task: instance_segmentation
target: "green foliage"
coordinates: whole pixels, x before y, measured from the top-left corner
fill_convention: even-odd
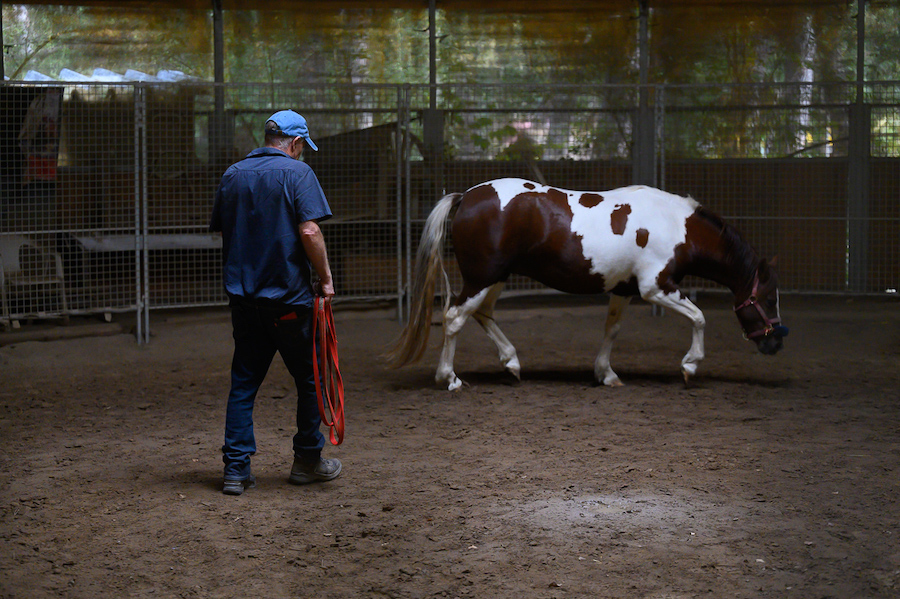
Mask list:
[[[29,69],[54,77],[65,67],[90,76],[95,68],[103,68],[122,73],[129,68],[153,74],[162,68],[181,70],[200,78],[210,78],[212,74],[211,54],[212,50],[211,16],[208,11],[183,10],[169,11],[72,7],[51,5],[19,5],[3,3],[4,43],[7,47],[4,57],[5,73],[12,79],[22,78]]]
[[[447,153],[493,158],[548,154],[574,158],[623,157],[629,155],[633,115],[626,111],[637,105],[633,86],[639,79],[637,2],[624,1],[616,8],[605,2],[574,12],[562,1],[557,9],[518,13],[443,9],[437,11],[437,82],[442,85],[438,106],[447,111],[445,138],[451,141]],[[672,156],[820,155],[827,136],[841,137],[844,115],[816,108],[797,121],[797,105],[848,101],[841,89],[833,97],[805,98],[796,86],[779,91],[780,97],[763,97],[759,88],[719,87],[723,83],[853,82],[856,77],[856,3],[724,3],[720,5],[652,2],[649,22],[650,84],[713,84],[689,98],[666,98],[666,105],[687,106],[727,105],[737,107],[727,112],[699,111],[683,124],[670,115],[666,123],[668,151]],[[336,1],[332,7],[313,11],[225,10],[225,81],[232,83],[264,83],[270,86],[269,105],[284,103],[278,85],[299,83],[325,88],[317,101],[336,108],[359,107],[369,100],[359,93],[358,83],[425,84],[429,81],[428,9],[344,8]],[[176,69],[204,81],[213,79],[212,11],[180,9],[94,8],[3,3],[5,74],[17,80],[31,68],[53,77],[66,67],[89,75],[97,66],[121,73],[130,68],[153,74],[162,69]],[[900,6],[895,2],[874,2],[867,9],[866,77],[870,80],[900,80]],[[878,139],[896,140],[899,123],[887,115],[874,122]],[[591,94],[551,94],[546,85],[583,84],[596,86]],[[534,138],[532,147],[510,149],[526,133]],[[258,96],[243,102],[236,91],[233,106],[259,106]],[[539,109],[575,112],[552,117],[532,112]],[[794,104],[793,112],[752,107]],[[483,94],[450,85],[454,83],[477,84]],[[461,114],[455,111],[475,108],[486,112]],[[564,134],[547,133],[562,126]]]
[[[766,82],[793,81],[808,68],[816,81],[852,81],[855,77],[855,4],[790,3],[782,6],[751,3],[704,7],[659,2],[650,6],[651,83]],[[343,9],[337,1],[331,10],[303,11],[229,10],[225,12],[226,80],[233,82],[428,83],[428,18],[427,9]],[[575,13],[561,3],[560,10],[513,14],[489,11],[438,10],[438,83],[638,83],[636,3],[623,2],[618,10],[604,6]],[[152,73],[161,68],[175,68],[201,79],[212,79],[212,19],[210,10],[174,9],[93,8],[3,3],[6,74],[21,76],[30,68],[55,76],[64,67],[90,72],[95,66],[121,72],[130,67]],[[869,79],[900,79],[900,29],[900,7],[895,3],[873,3],[867,10],[867,67]]]

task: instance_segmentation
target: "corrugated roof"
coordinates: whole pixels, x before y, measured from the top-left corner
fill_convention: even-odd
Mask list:
[[[67,68],[62,68],[56,78],[30,69],[21,80],[33,82],[51,82],[55,81],[66,82],[175,82],[193,79],[182,72],[175,70],[159,70],[156,75],[150,75],[137,70],[129,69],[122,74],[104,68],[95,68],[90,76]]]

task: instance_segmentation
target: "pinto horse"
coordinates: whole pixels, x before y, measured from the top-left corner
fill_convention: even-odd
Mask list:
[[[678,283],[690,274],[727,286],[735,296],[734,310],[747,339],[755,341],[760,352],[774,355],[782,346],[788,330],[781,325],[775,266],[762,259],[734,228],[693,200],[645,186],[633,186],[602,192],[571,191],[520,179],[507,178],[490,181],[442,198],[428,216],[417,254],[409,321],[386,357],[393,368],[418,360],[426,348],[438,275],[442,275],[447,297],[443,312],[444,343],[434,380],[453,391],[463,384],[452,368],[458,334],[469,317],[474,317],[497,346],[502,366],[520,379],[520,365],[515,349],[492,318],[494,306],[510,274],[524,275],[560,291],[579,294],[611,293],[601,349],[594,363],[594,376],[603,385],[623,385],[610,365],[610,354],[624,309],[634,295],[685,316],[693,325],[691,347],[680,363],[685,382],[696,373],[698,363],[704,358],[704,314],[679,290]],[[451,298],[442,256],[445,222],[455,207],[451,228],[452,241],[464,285],[460,293]]]

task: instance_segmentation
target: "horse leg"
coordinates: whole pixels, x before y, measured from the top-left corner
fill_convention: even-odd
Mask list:
[[[659,306],[670,309],[684,316],[691,322],[693,327],[691,347],[681,362],[682,372],[685,382],[688,383],[691,376],[695,374],[699,363],[705,357],[704,341],[705,317],[698,307],[694,304],[679,290],[666,292],[658,289],[656,291],[644,296],[644,299]]]
[[[515,348],[502,332],[493,317],[494,308],[505,284],[501,282],[490,287],[487,295],[479,310],[475,311],[473,316],[497,347],[501,363],[505,369],[515,376],[517,380],[521,380],[520,373],[520,365]]]
[[[452,391],[458,389],[463,383],[456,375],[453,367],[457,338],[460,331],[469,317],[476,312],[487,296],[491,288],[485,288],[462,302],[448,308],[443,317],[444,341],[435,377],[436,384],[447,384],[448,390]]]
[[[604,335],[599,352],[594,363],[594,371],[595,379],[603,385],[616,387],[624,385],[610,366],[610,354],[615,340],[620,329],[620,321],[625,309],[629,305],[631,298],[627,296],[610,295],[610,297]]]

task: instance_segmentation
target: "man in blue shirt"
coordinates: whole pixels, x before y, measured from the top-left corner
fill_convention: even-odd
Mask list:
[[[227,169],[217,190],[210,230],[223,232],[223,283],[230,300],[235,347],[231,372],[231,386],[227,406],[223,451],[224,471],[224,494],[239,495],[256,485],[249,459],[256,451],[252,414],[255,398],[277,350],[297,385],[298,397],[296,417],[297,432],[293,438],[294,460],[288,482],[302,484],[332,480],[342,472],[340,460],[320,457],[324,444],[313,373],[312,336],[313,301],[317,294],[329,303],[335,294],[324,238],[318,223],[333,216],[314,171],[299,159],[306,144],[317,152],[316,144],[310,139],[306,119],[292,110],[281,110],[266,121],[265,146],[255,150]],[[313,287],[312,271],[319,277]]]

